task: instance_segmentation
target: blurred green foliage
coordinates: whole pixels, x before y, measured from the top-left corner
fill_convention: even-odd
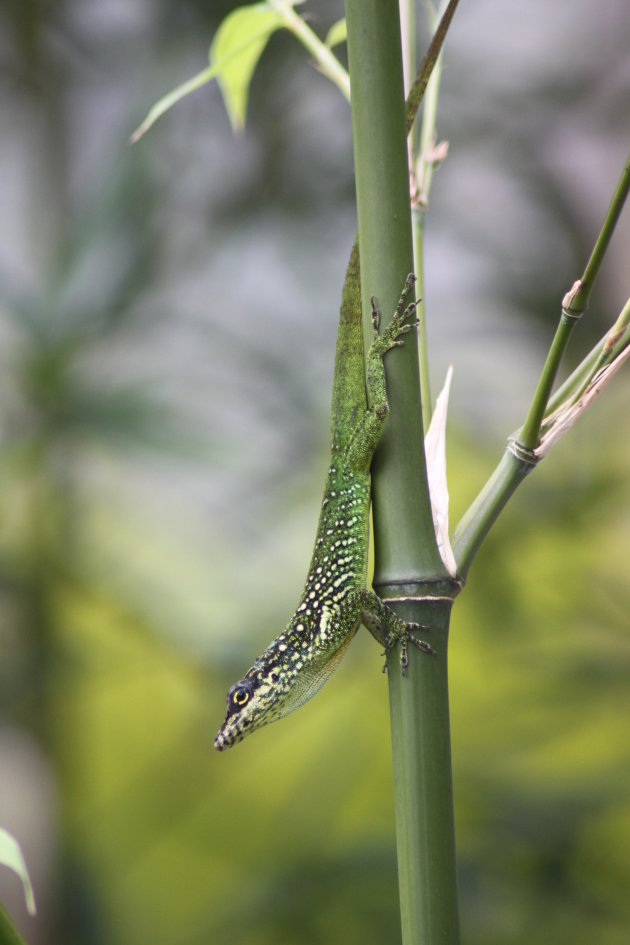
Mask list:
[[[254,87],[249,152],[231,142],[219,101],[193,100],[134,152],[124,142],[145,107],[189,68],[229,4],[104,5],[102,15],[68,2],[8,4],[3,10],[2,92],[10,108],[2,155],[4,205],[12,236],[0,255],[0,821],[20,839],[35,883],[40,916],[30,921],[9,901],[29,943],[157,945],[396,942],[398,927],[386,685],[377,648],[361,634],[324,692],[304,709],[223,756],[211,752],[228,685],[285,623],[306,568],[326,461],[326,412],[334,343],[334,306],[353,229],[347,119],[330,90],[310,98],[317,77],[282,43],[261,64],[260,85]],[[454,766],[464,940],[478,945],[619,945],[628,941],[630,864],[630,632],[627,379],[622,376],[522,488],[484,546],[453,615],[451,668]],[[484,254],[496,255],[498,297],[509,274],[520,315],[504,316],[512,345],[554,321],[559,295],[554,276],[573,278],[592,218],[550,169],[548,126],[544,123],[518,166],[530,190],[532,220],[519,226],[522,252],[512,270],[501,262],[501,234],[481,236]],[[489,397],[451,423],[448,464],[454,521],[489,473],[504,433]],[[597,122],[619,133],[621,93],[605,83],[625,45],[621,33],[604,63],[584,58],[583,71],[534,90],[545,116],[562,112],[594,88]],[[532,193],[556,213],[556,245],[545,242]],[[615,317],[613,264],[598,302],[601,313]],[[536,282],[525,264],[542,252],[551,278]],[[287,70],[292,69],[309,121],[289,101]],[[479,148],[479,127],[464,127],[459,148]],[[478,329],[484,348],[501,339],[488,324]],[[24,744],[40,759],[37,778],[25,764]],[[512,426],[530,390],[513,395]],[[319,14],[331,24],[340,12],[332,1]],[[495,118],[512,112],[509,87]],[[312,353],[307,365],[297,358],[305,337]],[[499,391],[509,375],[495,355]],[[450,280],[465,267],[455,255]],[[524,130],[535,122],[531,111],[523,111]],[[54,787],[45,795],[43,769]]]

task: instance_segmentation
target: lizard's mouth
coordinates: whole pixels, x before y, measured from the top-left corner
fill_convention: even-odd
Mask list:
[[[214,740],[214,748],[219,751],[223,751],[231,747],[235,744],[243,740],[245,733],[240,727],[234,725],[231,727],[229,723],[231,718],[229,714],[225,721],[219,730]]]

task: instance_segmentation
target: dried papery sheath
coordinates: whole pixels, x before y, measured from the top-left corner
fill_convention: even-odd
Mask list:
[[[600,369],[593,377],[577,400],[561,405],[550,417],[545,420],[544,430],[539,443],[534,452],[538,458],[543,458],[562,436],[569,430],[588,407],[599,395],[630,356],[630,344],[617,355],[614,360]]]
[[[429,428],[425,438],[425,449],[432,513],[437,543],[443,563],[452,576],[456,576],[457,568],[449,537],[449,497],[447,484],[445,440],[449,393],[453,370],[451,365],[447,372],[444,386],[437,399]]]

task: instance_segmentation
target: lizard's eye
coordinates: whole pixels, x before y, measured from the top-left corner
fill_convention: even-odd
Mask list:
[[[234,711],[240,710],[249,700],[251,696],[251,687],[241,684],[236,686],[235,686],[229,695],[229,701],[230,707]]]

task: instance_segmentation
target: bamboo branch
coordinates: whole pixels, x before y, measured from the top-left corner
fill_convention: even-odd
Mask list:
[[[582,276],[564,296],[559,324],[543,369],[523,427],[510,439],[505,453],[495,470],[456,527],[452,543],[460,577],[464,579],[479,547],[515,489],[559,437],[559,428],[553,436],[550,427],[560,422],[560,408],[567,408],[585,392],[603,366],[610,364],[628,344],[627,327],[630,316],[630,307],[626,305],[610,332],[585,358],[552,399],[550,393],[561,360],[576,322],[588,305],[593,286],[623,206],[630,190],[630,157],[625,165],[589,259]],[[582,409],[571,414],[573,423],[592,400],[592,395],[582,403]],[[539,448],[543,420],[545,439],[545,448]],[[604,386],[599,383],[597,393]]]

